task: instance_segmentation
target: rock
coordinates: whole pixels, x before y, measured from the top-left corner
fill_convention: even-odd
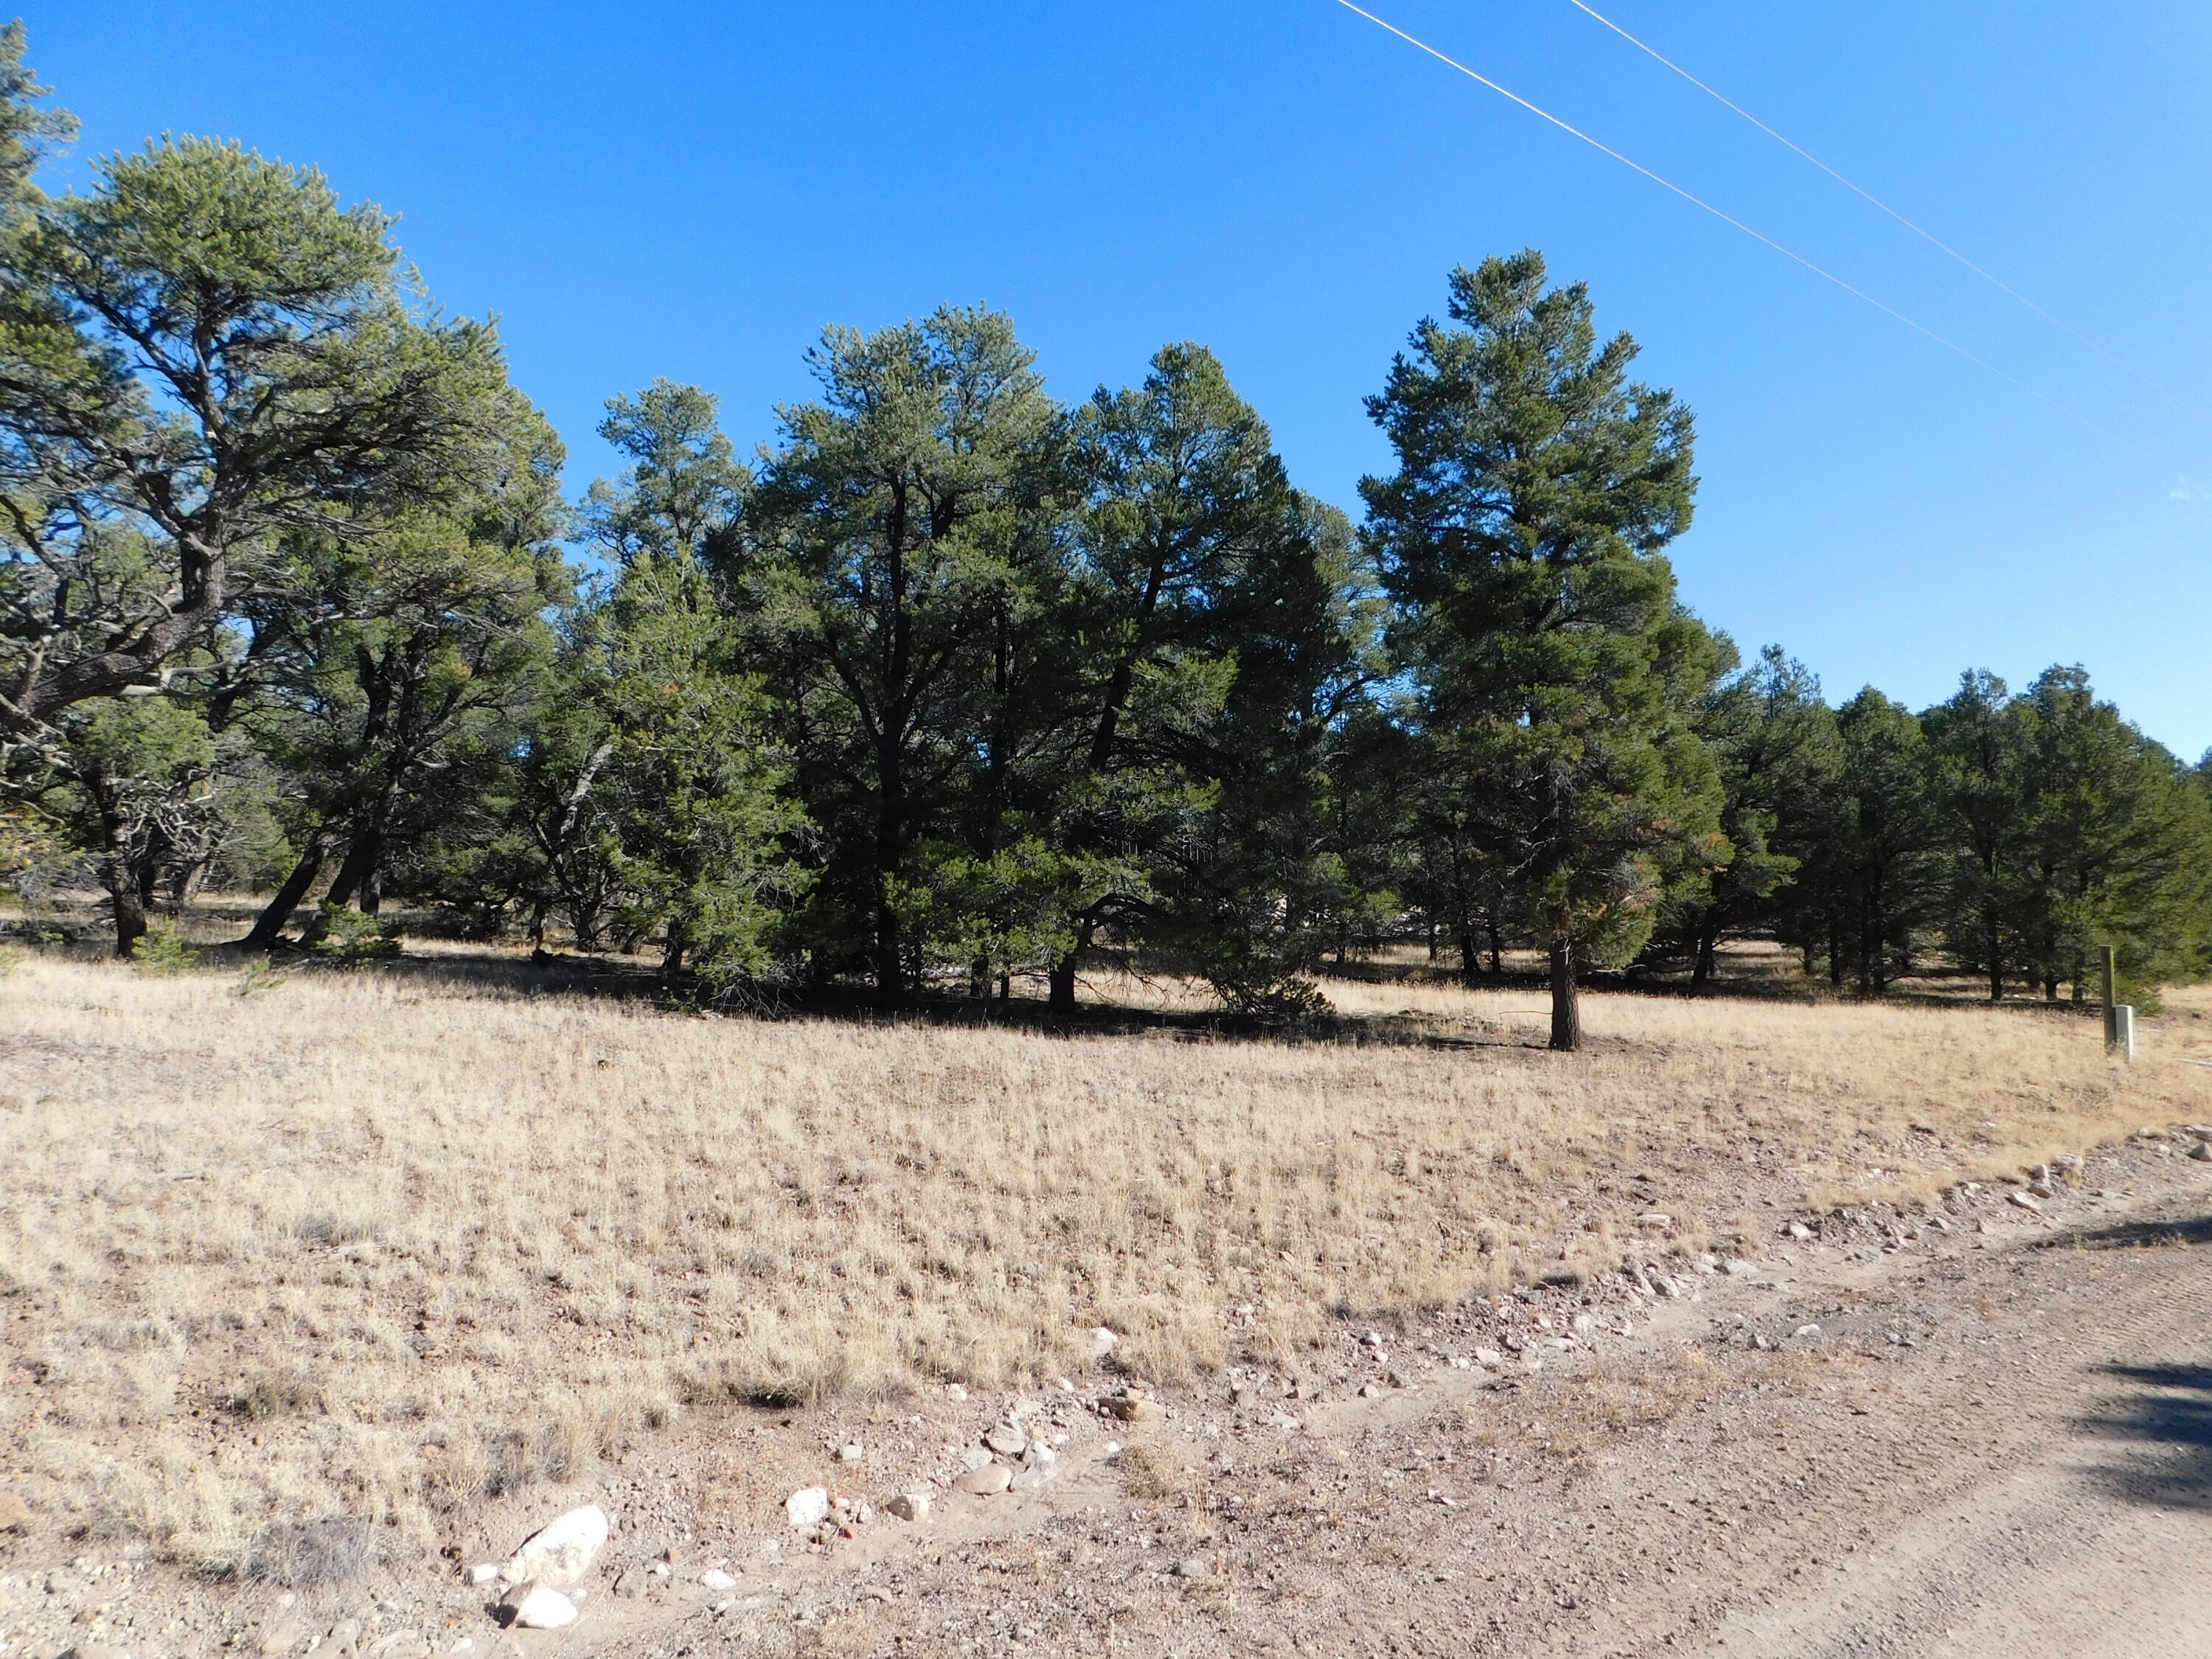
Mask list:
[[[787,1524],[794,1528],[805,1528],[817,1525],[829,1516],[830,1506],[827,1489],[818,1486],[811,1486],[794,1492],[787,1498],[784,1506]]]
[[[891,1499],[886,1507],[890,1515],[903,1521],[916,1522],[928,1520],[933,1502],[928,1493],[917,1492],[900,1494]]]
[[[427,1659],[431,1651],[431,1644],[414,1630],[402,1630],[380,1638],[368,1650],[371,1659]]]
[[[2011,1203],[2027,1211],[2039,1212],[2040,1206],[2029,1194],[2016,1189],[2008,1192],[2007,1197]]]
[[[1382,1390],[1376,1384],[1370,1382],[1361,1386],[1358,1392],[1359,1398],[1370,1399],[1380,1397]]]
[[[955,1401],[964,1401],[969,1397],[964,1385],[957,1382],[950,1382],[945,1385],[945,1390],[949,1397]]]
[[[835,1454],[837,1461],[847,1462],[857,1462],[862,1461],[865,1455],[865,1448],[860,1443],[855,1442],[841,1445]]]
[[[1177,1578],[1188,1580],[1201,1579],[1210,1576],[1209,1567],[1203,1559],[1194,1557],[1178,1559],[1170,1568],[1171,1574]]]
[[[1163,1421],[1165,1417],[1165,1409],[1157,1401],[1145,1398],[1125,1395],[1102,1400],[1102,1408],[1109,1415],[1120,1420],[1133,1423],[1151,1423]]]
[[[482,1563],[471,1567],[469,1573],[470,1583],[478,1587],[488,1586],[498,1581],[501,1576],[501,1570],[495,1564]]]
[[[635,1599],[641,1596],[645,1590],[647,1575],[637,1568],[630,1568],[619,1574],[612,1587],[612,1592],[617,1598]]]
[[[2187,1155],[2191,1159],[2200,1161],[2212,1161],[2212,1141],[2198,1139],[2191,1141]]]
[[[1814,1237],[1813,1231],[1808,1226],[1801,1222],[1791,1222],[1787,1228],[1787,1236],[1798,1242],[1810,1242]]]
[[[1102,1361],[1109,1356],[1117,1346],[1121,1339],[1119,1335],[1109,1328],[1102,1326],[1092,1328],[1088,1336],[1088,1347],[1091,1358],[1095,1363]]]
[[[971,1471],[984,1467],[993,1461],[991,1454],[980,1447],[970,1447],[963,1453],[963,1470]]]
[[[1638,1220],[1640,1224],[1662,1228],[1671,1228],[1673,1224],[1672,1216],[1666,1212],[1653,1211],[1638,1215]]]
[[[1795,1334],[1799,1339],[1818,1339],[1822,1334],[1822,1328],[1818,1323],[1808,1323],[1798,1327]]]
[[[539,1630],[562,1629],[574,1623],[579,1615],[575,1604],[561,1591],[549,1585],[530,1583],[517,1586],[505,1604],[511,1613],[507,1622],[511,1627]]]
[[[725,1591],[734,1588],[738,1582],[734,1576],[721,1569],[712,1569],[702,1574],[700,1582],[703,1587],[711,1591]]]
[[[1728,1276],[1737,1277],[1749,1275],[1758,1271],[1753,1264],[1740,1258],[1728,1260],[1723,1265],[1723,1271]]]
[[[1504,1353],[1494,1348],[1479,1346],[1474,1351],[1474,1358],[1477,1364],[1487,1369],[1496,1370],[1501,1367],[1505,1364]]]
[[[1008,1491],[1012,1478],[1011,1470],[1005,1464],[991,1463],[962,1475],[956,1484],[961,1491],[977,1495],[994,1495]]]
[[[258,1650],[264,1659],[282,1659],[297,1650],[308,1635],[306,1627],[297,1617],[283,1616],[264,1631],[259,1638]]]
[[[503,1577],[512,1583],[532,1583],[555,1590],[575,1584],[583,1578],[610,1534],[610,1522],[605,1511],[594,1504],[566,1513],[528,1539],[503,1570]]]
[[[1003,1456],[1017,1456],[1022,1454],[1029,1443],[1027,1436],[1020,1430],[1009,1425],[1000,1425],[994,1426],[983,1436],[983,1443],[992,1451]]]
[[[1034,1464],[1014,1474],[1008,1487],[1013,1491],[1026,1491],[1034,1490],[1056,1478],[1059,1472],[1056,1463],[1046,1462]]]
[[[31,1507],[14,1492],[0,1491],[0,1532],[19,1532],[26,1528],[32,1517]]]

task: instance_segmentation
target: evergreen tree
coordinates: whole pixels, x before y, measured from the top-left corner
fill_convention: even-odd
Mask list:
[[[1636,344],[1624,334],[1600,346],[1584,288],[1546,289],[1542,258],[1532,251],[1452,274],[1449,325],[1424,320],[1370,408],[1399,456],[1395,477],[1362,480],[1372,544],[1400,619],[1396,635],[1419,690],[1424,766],[1465,801],[1472,842],[1502,869],[1551,959],[1553,1048],[1578,1047],[1577,961],[1624,962],[1644,943],[1670,871],[1727,862],[1714,764],[1693,732],[1691,699],[1711,681],[1711,637],[1674,603],[1673,574],[1661,550],[1688,524],[1693,493],[1691,417],[1668,393],[1628,381]]]

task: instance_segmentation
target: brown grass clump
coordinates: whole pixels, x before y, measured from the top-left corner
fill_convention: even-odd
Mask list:
[[[386,974],[305,975],[246,998],[222,975],[159,976],[43,958],[17,968],[0,1000],[0,1291],[9,1370],[0,1411],[13,1475],[43,1514],[94,1533],[133,1534],[204,1565],[305,1573],[327,1529],[427,1546],[451,1505],[531,1480],[574,1474],[698,1401],[896,1393],[932,1377],[997,1385],[1080,1370],[1092,1326],[1124,1333],[1115,1364],[1170,1384],[1247,1355],[1269,1364],[1305,1350],[1344,1315],[1384,1319],[1553,1269],[1669,1248],[1638,1215],[1665,1209],[1682,1237],[1735,1231],[1746,1206],[1990,1174],[2148,1121],[2203,1114],[2209,1075],[2176,1063],[2109,1064],[2093,1023],[1965,1011],[1589,998],[1589,1051],[1562,1058],[1525,1046],[1530,995],[1351,986],[1339,1004],[1455,1047],[1057,1036],[907,1024],[687,1018],[619,1004],[443,989]]]

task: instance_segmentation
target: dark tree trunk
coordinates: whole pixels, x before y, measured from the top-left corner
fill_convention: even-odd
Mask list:
[[[1715,971],[1717,940],[1722,927],[1718,906],[1711,906],[1703,912],[1698,927],[1691,984],[1692,992],[1702,991],[1710,982]]]
[[[293,912],[303,900],[319,874],[325,857],[325,840],[319,830],[311,836],[298,861],[269,904],[264,908],[240,947],[256,951],[270,949],[279,941]]]
[[[1493,978],[1502,976],[1502,950],[1498,925],[1494,915],[1486,921],[1490,961],[1490,971]]]
[[[1574,939],[1562,918],[1550,945],[1550,973],[1552,1003],[1549,1048],[1556,1052],[1573,1052],[1578,1049],[1581,1039],[1577,988],[1576,978]]]
[[[1469,988],[1474,988],[1480,982],[1481,972],[1479,943],[1474,927],[1464,920],[1457,930],[1462,974],[1464,984]]]
[[[146,908],[137,872],[130,856],[128,825],[125,817],[120,780],[100,774],[89,781],[102,831],[102,883],[111,896],[116,938],[115,956],[127,959],[147,931]]]
[[[1077,1009],[1077,953],[1071,951],[1053,962],[1048,973],[1048,1008],[1055,1013],[1072,1013]]]

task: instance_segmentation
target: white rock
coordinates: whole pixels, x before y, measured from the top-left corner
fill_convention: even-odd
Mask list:
[[[1010,1425],[1000,1425],[993,1427],[983,1437],[983,1443],[992,1451],[1006,1456],[1018,1456],[1024,1450],[1028,1443],[1028,1437],[1022,1431]]]
[[[1505,1362],[1504,1354],[1497,1349],[1489,1347],[1477,1347],[1474,1355],[1475,1362],[1485,1368],[1495,1370],[1503,1366]]]
[[[1791,1222],[1787,1230],[1789,1237],[1800,1242],[1810,1242],[1814,1236],[1811,1229],[1801,1222]]]
[[[816,1526],[828,1516],[830,1507],[829,1493],[824,1487],[813,1486],[798,1490],[787,1498],[784,1505],[787,1523],[795,1528]]]
[[[2037,1200],[2027,1193],[2015,1189],[2008,1193],[2008,1200],[2018,1206],[2032,1212],[2039,1212],[2040,1206]]]
[[[569,1598],[548,1584],[527,1583],[517,1588],[507,1605],[512,1609],[511,1626],[523,1629],[552,1630],[563,1628],[575,1621],[579,1615],[577,1607]]]
[[[957,1382],[950,1382],[945,1385],[946,1393],[951,1399],[957,1401],[964,1401],[969,1397],[964,1385]]]
[[[1820,1337],[1822,1334],[1822,1328],[1818,1323],[1808,1323],[1798,1327],[1795,1334],[1797,1337],[1802,1339],[1812,1339]]]
[[[1640,1214],[1638,1218],[1640,1224],[1671,1229],[1673,1219],[1669,1213],[1654,1211]]]
[[[608,1538],[611,1526],[605,1512],[594,1504],[566,1513],[528,1539],[504,1568],[503,1575],[508,1582],[519,1584],[529,1582],[556,1589],[574,1584],[583,1578]]]
[[[928,1492],[905,1492],[891,1499],[886,1507],[889,1512],[898,1519],[916,1522],[927,1520],[930,1515],[933,1501]]]
[[[1108,1328],[1103,1326],[1093,1328],[1089,1334],[1088,1341],[1090,1355],[1094,1362],[1103,1359],[1112,1353],[1121,1340],[1118,1334]]]
[[[1012,1472],[1006,1465],[994,1462],[965,1474],[956,1483],[963,1492],[978,1495],[993,1495],[1008,1491],[1012,1477]]]
[[[482,1563],[471,1567],[469,1577],[471,1584],[478,1587],[489,1585],[498,1581],[501,1576],[501,1570],[495,1564]]]
[[[734,1588],[738,1581],[732,1575],[720,1569],[712,1569],[702,1574],[700,1582],[703,1587],[711,1591],[723,1591]]]
[[[857,1462],[864,1460],[865,1448],[860,1442],[844,1443],[837,1449],[836,1455],[838,1461],[847,1462]]]

